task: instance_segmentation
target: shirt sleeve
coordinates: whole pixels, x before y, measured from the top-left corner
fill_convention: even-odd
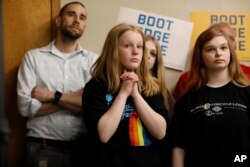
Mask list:
[[[85,85],[84,90],[82,97],[83,113],[87,129],[88,127],[89,132],[93,134],[98,136],[97,125],[99,120],[102,116],[108,109],[110,107],[106,104],[105,97],[106,89],[104,85],[104,83],[98,82],[92,79]]]
[[[173,92],[173,96],[175,100],[178,100],[183,94],[188,81],[189,73],[189,71],[182,73],[178,81],[177,82],[177,83]]]
[[[18,109],[20,113],[22,116],[31,117],[35,115],[37,113],[41,106],[42,105],[41,102],[31,97],[31,92],[34,87],[35,85],[36,87],[36,79],[35,68],[32,63],[32,59],[31,54],[30,52],[27,52],[21,64],[20,65],[18,72],[17,81],[17,97]]]
[[[187,109],[185,101],[185,97],[184,97],[177,101],[174,107],[174,112],[170,126],[170,133],[169,133],[172,145],[175,146],[185,149],[185,143],[187,142],[188,124],[187,117],[188,117],[187,113]]]
[[[163,116],[167,122],[168,124],[169,120],[169,116],[168,112],[169,113],[164,104],[164,100],[162,95],[158,94],[157,95],[150,97],[144,97],[144,98],[151,108],[156,112]]]

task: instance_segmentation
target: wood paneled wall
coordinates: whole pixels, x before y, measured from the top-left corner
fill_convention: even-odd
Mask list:
[[[24,142],[26,130],[25,125],[26,119],[22,117],[19,113],[17,109],[17,98],[16,93],[17,73],[19,65],[26,51],[31,49],[45,45],[51,41],[55,35],[54,20],[60,9],[61,1],[59,0],[2,0],[3,10],[3,48],[4,52],[3,57],[4,67],[4,100],[6,116],[9,123],[9,127],[11,131],[8,142],[8,152],[7,154],[8,158],[7,163],[8,167],[19,167],[24,146]]]

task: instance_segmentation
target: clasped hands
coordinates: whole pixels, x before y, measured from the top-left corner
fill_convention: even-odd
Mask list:
[[[138,85],[139,79],[136,73],[132,71],[127,71],[125,70],[123,74],[120,77],[120,78],[122,81],[121,89],[120,91],[124,93],[126,93],[127,96],[129,96],[131,95],[133,98],[135,94],[140,92],[138,90]]]

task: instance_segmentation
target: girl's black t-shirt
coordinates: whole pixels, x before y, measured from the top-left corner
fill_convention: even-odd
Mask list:
[[[231,166],[234,162],[236,155],[243,154],[248,154],[250,150],[250,87],[240,87],[235,85],[231,82],[230,82],[224,86],[217,88],[205,87],[196,91],[191,91],[185,94],[181,99],[176,102],[172,122],[170,129],[171,139],[172,145],[185,149],[185,167],[194,167],[198,166],[207,167],[212,167]]]
[[[150,166],[159,167],[161,166],[159,142],[151,136],[141,121],[136,111],[133,101],[131,97],[128,98],[123,112],[119,126],[115,133],[111,138],[106,144],[101,143],[97,129],[97,125],[99,120],[102,116],[111,106],[117,94],[113,94],[107,91],[107,85],[103,82],[99,82],[93,79],[91,79],[85,86],[83,96],[83,106],[84,120],[86,123],[87,128],[92,138],[93,145],[96,145],[92,148],[97,152],[94,153],[96,158],[95,162],[98,165],[113,167],[129,167]],[[168,122],[168,113],[164,105],[163,97],[159,94],[152,97],[143,97],[152,108],[155,111],[160,114],[165,118],[166,122]]]

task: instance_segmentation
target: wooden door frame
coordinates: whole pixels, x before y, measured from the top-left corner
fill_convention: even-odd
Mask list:
[[[52,25],[51,35],[52,39],[55,38],[56,34],[56,29],[55,20],[58,15],[61,8],[61,0],[51,0],[51,11],[52,9],[51,14],[52,22],[51,26]]]
[[[3,4],[9,2],[9,0],[0,0],[0,167],[6,167],[4,166],[12,167],[10,162],[13,161],[8,153],[10,150],[8,146],[10,142],[11,137],[10,132],[10,128],[8,123],[11,123],[11,121],[7,116],[7,104],[8,104],[6,99],[8,99],[7,94],[9,90],[5,90],[6,86],[5,73],[6,72],[4,66],[6,66],[5,61],[5,56],[9,56],[8,55],[4,55],[5,46],[4,45],[4,27],[3,23],[5,18],[2,17],[5,17],[3,13],[4,9],[3,8]],[[51,39],[55,38],[56,34],[56,27],[54,21],[58,14],[61,7],[61,0],[50,0],[51,26],[51,34],[49,34]],[[17,153],[13,155],[19,158],[20,157],[19,153]],[[19,163],[15,163],[14,167],[19,166],[21,165]],[[13,91],[16,87],[10,87]],[[17,97],[13,97],[14,100]],[[20,161],[18,160],[14,159],[18,162]],[[12,152],[14,152],[13,149]],[[19,11],[14,11],[17,12]],[[16,105],[18,104],[13,104]]]
[[[7,120],[5,115],[4,102],[4,72],[3,53],[3,18],[2,11],[3,13],[2,6],[2,0],[0,0],[0,166],[6,166],[7,162],[7,145],[10,132],[10,131]]]

